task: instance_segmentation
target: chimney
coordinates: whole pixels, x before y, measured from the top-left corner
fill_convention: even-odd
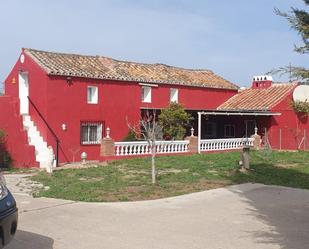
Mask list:
[[[253,79],[252,88],[256,89],[260,89],[267,88],[271,87],[273,81],[272,76],[266,75],[262,75],[260,76],[254,76]]]

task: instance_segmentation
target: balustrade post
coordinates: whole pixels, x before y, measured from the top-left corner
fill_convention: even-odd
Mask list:
[[[261,149],[262,140],[260,135],[257,134],[258,129],[256,127],[255,130],[255,134],[254,134],[250,137],[254,139],[252,143],[253,143],[253,145],[254,149],[258,149],[257,150]]]
[[[100,155],[101,156],[115,156],[115,144],[114,140],[110,137],[110,129],[111,128],[107,127],[106,132],[106,137],[105,137],[101,140]]]
[[[196,136],[189,136],[184,139],[188,141],[189,141],[188,147],[187,148],[188,152],[193,153],[199,153],[199,149],[198,146],[199,148],[198,144],[199,146],[198,137]]]

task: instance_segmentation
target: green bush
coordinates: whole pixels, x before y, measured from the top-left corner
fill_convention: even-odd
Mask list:
[[[172,139],[181,140],[184,138],[186,130],[185,127],[189,125],[189,123],[192,118],[184,109],[180,104],[176,103],[171,103],[168,107],[162,110],[161,113],[158,118],[159,118],[159,123],[160,125],[163,129],[164,138],[167,139]]]
[[[135,134],[134,131],[130,130],[129,130],[128,134],[126,136],[123,140],[124,141],[136,141],[139,139],[137,139]]]
[[[10,167],[12,163],[12,159],[8,151],[7,152],[6,143],[6,133],[2,130],[0,130],[0,168],[8,168]]]
[[[292,106],[295,111],[296,112],[300,113],[304,113],[305,115],[309,115],[309,103],[305,101],[306,102],[300,101],[293,101],[292,104]]]

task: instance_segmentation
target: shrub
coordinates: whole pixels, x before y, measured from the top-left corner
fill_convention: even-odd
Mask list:
[[[12,163],[12,159],[8,151],[7,152],[6,143],[6,133],[2,130],[0,130],[0,168],[8,168],[10,167]]]
[[[176,103],[171,103],[168,107],[162,110],[161,113],[158,118],[159,118],[159,123],[160,125],[163,129],[164,138],[167,139],[175,139],[179,140],[183,139],[184,136],[186,131],[185,127],[189,125],[189,123],[192,118],[184,109],[180,104]]]
[[[122,140],[125,141],[137,141],[138,139],[137,140],[135,132],[130,129],[128,133],[124,139]]]
[[[298,101],[293,101],[292,104],[292,106],[295,112],[307,114],[305,115],[309,115],[309,104],[308,102]]]

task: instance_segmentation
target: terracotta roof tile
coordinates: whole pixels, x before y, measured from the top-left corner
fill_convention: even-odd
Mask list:
[[[240,92],[232,97],[216,109],[220,110],[245,110],[250,111],[268,111],[277,104],[285,98],[297,85],[297,83],[288,83],[284,84],[272,84],[272,86],[268,88],[252,88],[240,91]]]
[[[106,79],[132,81],[140,82],[155,83],[157,84],[161,83],[181,85],[186,85],[211,88],[232,89],[237,89],[239,87],[208,70],[199,70],[187,69],[160,64],[146,64],[133,62],[121,61],[101,56],[89,56],[41,51],[32,49],[24,49],[24,52],[32,58],[46,71],[48,75],[72,76],[99,79]]]

